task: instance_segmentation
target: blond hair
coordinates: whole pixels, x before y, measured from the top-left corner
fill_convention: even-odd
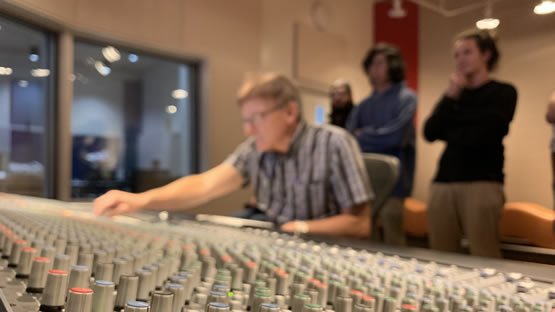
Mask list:
[[[239,105],[241,106],[248,100],[255,98],[272,99],[276,101],[278,106],[284,106],[290,102],[295,102],[299,109],[299,117],[301,114],[301,100],[299,90],[289,79],[282,75],[274,73],[265,73],[267,74],[258,75],[247,78],[243,83],[238,92],[237,99]]]

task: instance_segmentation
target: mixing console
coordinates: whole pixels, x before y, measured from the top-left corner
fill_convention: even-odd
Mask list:
[[[474,267],[408,257],[334,244],[326,241],[310,241],[302,238],[265,229],[237,228],[194,221],[180,221],[179,225],[146,222],[144,216],[118,217],[113,219],[95,218],[90,212],[92,207],[23,197],[1,195],[0,200],[0,311],[28,312],[35,311],[97,312],[125,311],[178,312],[238,312],[242,311],[265,312],[413,312],[555,312],[555,285],[550,277],[555,271],[554,267],[544,266],[545,279],[496,268]]]

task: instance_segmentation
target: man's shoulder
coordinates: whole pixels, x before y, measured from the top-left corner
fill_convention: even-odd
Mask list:
[[[318,135],[328,136],[330,140],[330,144],[334,145],[338,144],[341,145],[341,142],[348,142],[353,139],[352,135],[343,128],[334,125],[328,124],[321,125],[312,125],[308,127]]]
[[[407,86],[405,84],[404,86],[400,88],[399,97],[403,100],[417,100],[417,96],[415,91]]]
[[[516,94],[517,92],[515,86],[508,82],[497,80],[492,80],[491,83],[492,86],[501,92],[505,92],[513,94]]]

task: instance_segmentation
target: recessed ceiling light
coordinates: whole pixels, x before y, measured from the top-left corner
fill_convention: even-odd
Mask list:
[[[129,54],[128,57],[129,62],[134,63],[138,62],[139,58],[136,54]]]
[[[13,71],[12,68],[8,67],[0,67],[0,75],[3,76],[7,76],[11,75]]]
[[[50,74],[50,70],[48,69],[44,69],[39,68],[35,69],[32,69],[31,71],[31,75],[34,77],[48,77]]]
[[[102,49],[102,53],[106,60],[113,63],[114,62],[119,61],[121,57],[120,54],[120,53],[117,49],[112,46],[108,46]]]
[[[489,30],[494,29],[498,27],[500,23],[499,19],[491,18],[485,18],[476,22],[476,26],[478,29]]]
[[[536,5],[534,9],[534,13],[539,15],[543,15],[548,14],[555,12],[555,1],[549,0],[545,0],[538,4]]]
[[[186,90],[182,89],[177,89],[172,91],[172,97],[175,99],[183,99],[187,97],[188,96],[188,92]]]
[[[111,69],[108,65],[101,61],[96,61],[95,64],[95,68],[102,76],[106,76],[110,74],[111,73]]]
[[[177,107],[174,105],[168,105],[166,109],[166,112],[169,114],[175,114],[177,111]]]

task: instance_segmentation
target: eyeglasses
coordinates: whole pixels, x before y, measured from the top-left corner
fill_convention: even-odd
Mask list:
[[[247,118],[242,118],[241,121],[243,125],[248,124],[252,126],[257,126],[270,114],[283,108],[288,104],[287,102],[283,102],[267,110],[261,112],[257,112],[253,113],[251,117]]]

